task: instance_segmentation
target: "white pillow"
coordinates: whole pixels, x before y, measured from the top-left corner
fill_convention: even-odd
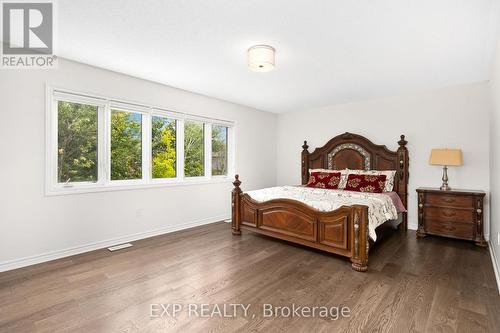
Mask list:
[[[352,174],[373,175],[386,175],[386,180],[383,192],[392,192],[393,190],[395,178],[396,171],[394,170],[383,170],[385,171],[377,170],[348,170],[348,174]]]
[[[311,174],[313,172],[333,173],[337,173],[339,172],[341,173],[341,177],[338,188],[340,189],[344,189],[347,182],[347,179],[349,170],[347,169],[340,170],[322,169],[309,169],[309,174]]]

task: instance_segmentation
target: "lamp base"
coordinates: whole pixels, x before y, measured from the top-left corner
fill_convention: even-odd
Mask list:
[[[448,191],[452,189],[448,186],[448,179],[447,170],[447,166],[443,166],[443,173],[442,180],[443,182],[441,188],[440,186],[440,190],[444,191]]]
[[[451,189],[452,188],[447,185],[449,184],[442,184],[442,187],[441,185],[440,190],[445,191],[450,191]]]

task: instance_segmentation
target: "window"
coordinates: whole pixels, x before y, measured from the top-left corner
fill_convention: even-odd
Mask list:
[[[152,118],[152,178],[175,178],[177,173],[176,170],[177,166],[176,155],[176,120],[154,115]]]
[[[212,175],[217,176],[223,175],[227,175],[227,147],[228,131],[228,127],[217,125],[213,125],[212,128]]]
[[[111,110],[111,180],[117,180],[142,179],[142,115],[138,113],[113,110]]]
[[[184,148],[185,156],[184,169],[185,177],[199,177],[204,175],[204,124],[200,122],[192,121],[189,120],[185,122],[184,139]]]
[[[57,104],[57,130],[58,138],[57,157],[58,161],[57,174],[57,179],[59,183],[79,182],[97,182],[98,176],[98,154],[97,149],[98,141],[97,137],[98,131],[98,109],[96,106],[60,101]]]
[[[47,194],[80,193],[132,188],[181,185],[187,182],[191,183],[230,181],[230,175],[234,174],[234,131],[232,122],[207,118],[131,103],[76,93],[72,93],[48,87],[47,98]]]

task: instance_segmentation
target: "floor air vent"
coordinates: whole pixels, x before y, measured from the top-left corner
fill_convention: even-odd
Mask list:
[[[108,247],[108,250],[112,252],[127,248],[132,247],[133,245],[129,243],[124,243],[126,244],[115,245],[117,246]]]

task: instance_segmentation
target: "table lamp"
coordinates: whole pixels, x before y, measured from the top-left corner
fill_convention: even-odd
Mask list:
[[[463,164],[462,155],[462,151],[459,149],[432,149],[429,161],[429,165],[438,165],[443,166],[443,174],[442,179],[443,183],[440,189],[444,191],[452,190],[448,185],[448,179],[447,170],[448,166],[460,166]]]

